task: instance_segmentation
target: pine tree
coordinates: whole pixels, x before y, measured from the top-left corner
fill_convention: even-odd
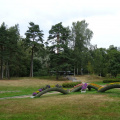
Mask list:
[[[29,23],[30,27],[27,28],[29,28],[26,32],[26,34],[25,32],[26,37],[25,41],[27,45],[31,48],[31,58],[30,73],[30,77],[33,77],[33,60],[34,52],[43,47],[43,43],[42,45],[43,41],[43,35],[45,34],[41,33],[44,31],[40,30],[39,25],[37,25],[32,22],[31,22]]]
[[[67,67],[68,69],[70,65],[68,61],[69,61],[69,57],[67,53],[69,50],[68,46],[70,34],[70,32],[69,28],[65,27],[62,26],[62,22],[61,22],[57,24],[53,26],[52,26],[51,30],[49,32],[48,42],[51,42],[52,45],[50,47],[50,58],[51,66],[52,70],[55,70],[56,72],[56,79],[58,79],[58,72],[61,70],[67,70]]]

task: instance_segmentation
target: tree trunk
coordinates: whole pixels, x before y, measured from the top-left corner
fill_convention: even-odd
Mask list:
[[[58,46],[59,40],[59,33],[57,36],[57,44]],[[57,47],[57,55],[59,52],[59,48]]]
[[[75,76],[75,66],[74,68],[74,78]]]
[[[58,80],[59,79],[58,74],[58,70],[56,70],[56,80]]]
[[[81,68],[81,75],[83,75],[83,68]]]
[[[0,79],[3,79],[3,61],[1,57],[1,70]]]
[[[31,62],[30,73],[30,77],[33,77],[33,46],[32,49]]]
[[[8,79],[10,79],[10,74],[9,63],[8,66]]]
[[[59,79],[58,74],[58,68],[56,71],[56,80],[58,80]],[[59,34],[57,34],[57,46],[59,44]],[[59,54],[59,48],[57,47],[57,54]],[[58,64],[57,62],[58,66],[60,65]]]
[[[0,79],[3,79],[3,56],[1,55],[1,70],[0,75]],[[1,54],[3,52],[3,46],[1,46]]]
[[[77,69],[77,76],[78,74],[78,67]]]
[[[10,74],[9,69],[9,65],[7,61],[6,66],[6,78],[10,79],[10,75],[9,72]]]

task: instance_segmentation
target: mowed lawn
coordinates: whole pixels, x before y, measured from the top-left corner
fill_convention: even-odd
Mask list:
[[[0,120],[120,120],[120,89],[112,89],[103,93],[98,93],[94,90],[85,92],[87,93],[80,93],[80,92],[64,95],[60,93],[50,94],[44,95],[38,98],[29,98],[31,97],[23,98],[16,98],[4,99],[0,99]],[[4,80],[0,80],[0,97],[4,96],[3,97],[19,95],[25,95],[31,94],[38,89],[38,88],[48,84],[52,85],[55,84],[61,84],[64,82],[70,82],[68,81],[64,81],[46,80],[35,78],[29,79],[31,78],[20,78],[22,79]],[[101,80],[101,79],[94,77],[88,79],[88,76],[81,76],[76,78],[90,82],[96,82]]]

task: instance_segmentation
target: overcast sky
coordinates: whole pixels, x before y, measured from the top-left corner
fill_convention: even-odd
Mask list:
[[[28,28],[29,24],[29,22],[34,22],[35,24],[39,24],[41,30],[43,30],[45,35],[44,34],[44,39],[47,39],[48,35],[49,35],[48,32],[51,28],[51,26],[56,24],[60,22],[62,22],[64,27],[70,26],[71,27],[72,26],[72,22],[75,22],[85,20],[89,24],[88,28],[92,30],[94,34],[92,39],[91,40],[91,44],[96,45],[97,43],[97,47],[107,48],[111,45],[115,46],[120,47],[120,0],[0,0],[0,26],[3,22],[10,27],[16,25],[14,24],[19,24],[20,32],[21,36],[24,36],[24,34]]]

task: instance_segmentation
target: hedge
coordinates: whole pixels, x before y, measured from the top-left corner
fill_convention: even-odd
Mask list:
[[[102,83],[109,83],[116,82],[120,82],[120,79],[106,79],[102,81],[104,82]]]
[[[81,82],[72,82],[68,83],[64,83],[61,85],[65,88],[71,88],[77,85],[83,83]]]

